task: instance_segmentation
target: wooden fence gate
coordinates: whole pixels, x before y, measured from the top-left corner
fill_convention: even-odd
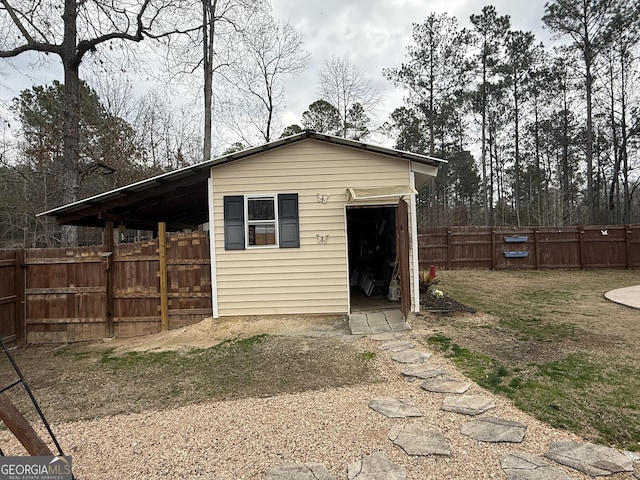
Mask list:
[[[0,250],[0,336],[7,347],[25,343],[25,292],[24,261],[24,250]]]
[[[60,343],[98,340],[107,337],[130,337],[175,328],[194,323],[212,315],[211,284],[208,234],[205,232],[164,235],[161,243],[158,239],[130,244],[68,248],[16,250],[0,250],[0,334],[5,341],[19,344]]]

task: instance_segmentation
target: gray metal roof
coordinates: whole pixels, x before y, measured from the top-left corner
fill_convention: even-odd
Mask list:
[[[311,139],[434,166],[446,163],[446,161],[432,157],[393,149],[311,131],[305,131],[298,134],[255,147],[163,174],[37,214],[40,216],[53,216],[61,224],[102,227],[107,220],[125,224],[128,228],[155,229],[158,222],[165,221],[169,230],[178,230],[195,227],[208,221],[207,183],[212,167],[236,161],[307,139]]]

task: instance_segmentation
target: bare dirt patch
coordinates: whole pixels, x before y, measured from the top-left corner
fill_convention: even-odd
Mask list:
[[[14,350],[13,355],[50,421],[62,422],[149,410],[158,410],[205,401],[270,396],[287,393],[377,382],[380,378],[375,368],[375,354],[371,355],[348,332],[348,321],[342,317],[255,317],[226,319],[222,321],[206,320],[194,325],[172,331],[135,338],[62,346],[36,346]],[[33,419],[28,400],[19,387],[9,392],[15,402]],[[0,384],[4,386],[15,380],[10,365],[2,357],[0,367]]]

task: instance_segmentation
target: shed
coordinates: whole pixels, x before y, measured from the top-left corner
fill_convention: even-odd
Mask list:
[[[373,293],[386,297],[390,286],[399,285],[404,314],[419,311],[416,191],[435,177],[442,160],[309,131],[299,134],[151,178],[42,213],[54,217],[62,224],[103,227],[116,223],[127,227],[156,230],[159,222],[164,222],[168,230],[194,229],[204,224],[209,227],[213,317],[242,315],[350,313],[363,308],[359,302],[370,300]]]

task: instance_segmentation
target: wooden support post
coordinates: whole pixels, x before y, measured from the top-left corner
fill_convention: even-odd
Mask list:
[[[8,428],[20,442],[31,456],[53,456],[52,452],[41,438],[37,434],[28,422],[5,394],[0,394],[0,418]]]
[[[160,272],[160,293],[161,321],[162,331],[165,331],[169,329],[168,311],[168,291],[167,268],[166,232],[166,226],[165,222],[159,222],[158,227],[159,250]]]
[[[15,312],[16,344],[19,346],[25,346],[27,341],[26,322],[26,278],[25,249],[18,249],[16,252],[15,279],[16,287]]]
[[[105,224],[104,235],[103,265],[105,273],[105,338],[111,338],[115,336],[113,320],[114,300],[113,296],[114,262],[115,251],[114,246],[114,228],[113,221],[108,220]]]

